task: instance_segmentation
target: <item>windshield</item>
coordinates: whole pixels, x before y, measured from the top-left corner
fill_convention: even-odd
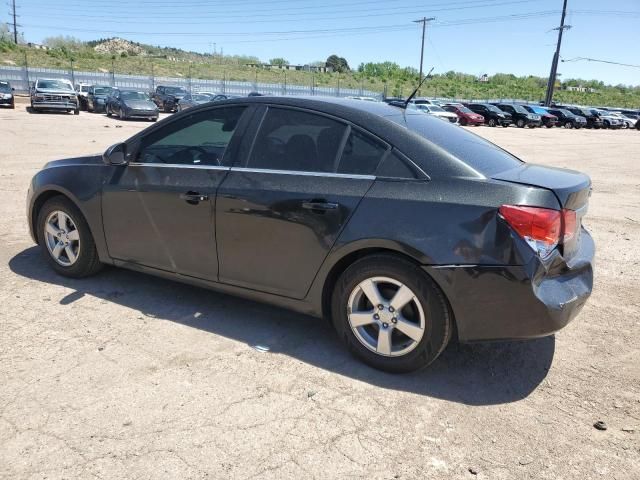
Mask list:
[[[212,99],[212,95],[206,94],[194,94],[191,98],[195,101],[200,101],[207,102],[211,100]]]
[[[187,92],[184,88],[180,87],[167,87],[166,86],[165,91],[167,94],[182,94],[186,95],[188,93]]]
[[[546,110],[540,107],[534,106],[529,106],[528,108],[532,111],[537,114],[543,115],[548,113]]]
[[[10,92],[11,90],[11,89],[10,85],[6,82],[0,82],[0,92]]]
[[[127,100],[148,100],[148,96],[147,94],[143,92],[129,91],[122,91],[121,94],[121,98]]]
[[[505,113],[497,107],[493,105],[487,104],[483,104],[487,109],[496,113]]]
[[[459,127],[454,126],[448,122],[443,122],[428,115],[404,114],[385,117],[412,131],[426,140],[440,147],[483,175],[490,176],[496,173],[518,167],[523,164],[520,160],[488,141]]]
[[[95,87],[94,90],[94,95],[109,95],[111,91],[111,87]]]
[[[565,109],[559,109],[560,112],[564,115],[568,117],[575,116],[573,113]]]
[[[460,112],[468,114],[473,114],[476,112],[474,112],[468,108],[462,105],[458,105],[460,106],[455,106]]]
[[[519,105],[512,105],[512,106],[516,112],[524,114],[526,114],[528,113],[526,109],[523,106]]]
[[[38,80],[35,88],[46,89],[59,90],[72,91],[73,89],[71,84],[62,80]]]
[[[435,105],[432,105],[428,107],[431,112],[446,112],[444,109],[439,106]]]

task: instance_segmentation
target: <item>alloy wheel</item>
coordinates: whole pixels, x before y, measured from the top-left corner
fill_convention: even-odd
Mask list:
[[[379,355],[393,357],[405,355],[417,347],[424,336],[426,323],[424,311],[414,292],[408,287],[397,280],[387,277],[372,277],[361,282],[354,288],[348,300],[347,313],[350,326],[357,339],[368,349]]]
[[[50,254],[55,261],[61,265],[67,267],[72,266],[78,259],[80,252],[80,239],[79,232],[75,223],[71,217],[63,211],[55,210],[48,215],[45,221],[44,233],[46,246]]]

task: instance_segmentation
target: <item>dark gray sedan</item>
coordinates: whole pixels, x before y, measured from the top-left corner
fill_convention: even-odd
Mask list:
[[[155,103],[151,101],[149,95],[145,92],[134,90],[113,88],[110,93],[106,101],[105,110],[107,116],[117,115],[120,119],[124,120],[136,118],[141,118],[148,119],[154,122],[158,120],[159,115],[159,111]]]
[[[590,178],[579,172],[528,164],[474,134],[424,114],[377,103],[333,98],[293,98],[264,96],[210,103],[176,114],[97,155],[51,162],[33,177],[28,194],[28,225],[48,264],[61,275],[81,278],[98,272],[103,264],[133,269],[269,303],[319,317],[331,318],[340,338],[357,357],[377,368],[394,372],[413,370],[430,364],[454,337],[461,342],[531,338],[554,334],[577,315],[592,291],[594,242],[582,225],[590,194]]]

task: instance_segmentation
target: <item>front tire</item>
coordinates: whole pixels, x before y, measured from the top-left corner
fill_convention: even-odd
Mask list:
[[[569,129],[573,129],[574,127],[574,125],[572,121],[567,121],[564,125],[565,128]]]
[[[106,104],[105,108],[105,112],[107,117],[111,117],[112,115],[112,113],[108,104],[107,106]]]
[[[489,119],[489,121],[487,123],[489,127],[496,127],[497,123],[495,119]]]
[[[37,237],[42,252],[48,262],[57,273],[64,276],[75,278],[81,278],[95,274],[102,268],[91,232],[84,217],[78,208],[67,198],[60,196],[56,196],[45,202],[38,214],[37,221]]]
[[[516,126],[519,128],[524,128],[525,126],[525,121],[521,119],[518,119],[516,123]]]
[[[452,322],[447,302],[439,288],[420,268],[408,260],[387,254],[380,254],[362,258],[351,265],[341,276],[334,288],[332,300],[332,319],[339,336],[353,354],[367,364],[377,369],[396,373],[413,371],[425,367],[434,361],[446,347],[452,332]]]

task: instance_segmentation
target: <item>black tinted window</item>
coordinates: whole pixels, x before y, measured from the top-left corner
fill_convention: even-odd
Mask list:
[[[484,175],[490,175],[519,166],[522,162],[517,158],[488,141],[464,129],[428,115],[418,114],[406,114],[402,116],[386,117],[391,120],[404,126],[418,135],[442,148],[475,170]],[[428,175],[432,169],[427,162],[419,158],[412,158]]]
[[[352,130],[345,144],[337,172],[347,174],[374,175],[379,164],[387,150],[387,146],[356,130]]]
[[[211,110],[190,115],[180,121],[170,124],[164,128],[154,132],[144,139],[138,158],[138,162],[149,163],[199,165],[223,165],[223,156],[245,107],[232,107]]]
[[[418,178],[417,173],[413,167],[409,166],[408,161],[404,160],[397,152],[393,151],[384,158],[376,173],[378,177],[409,179],[414,179]]]
[[[322,172],[334,172],[338,152],[347,127],[341,123],[320,115],[294,110],[275,108],[270,108],[267,112],[259,131],[247,166],[254,168],[297,171]]]

